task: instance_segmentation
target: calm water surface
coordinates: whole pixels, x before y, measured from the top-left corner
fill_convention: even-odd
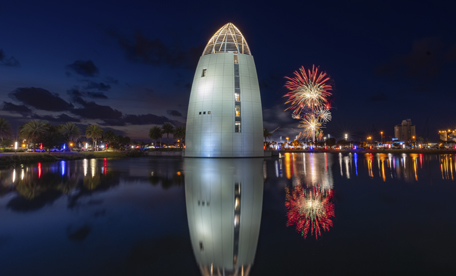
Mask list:
[[[113,160],[93,159],[65,162],[36,164],[0,171],[0,275],[291,275],[456,275],[456,181],[456,155],[406,154],[350,154],[300,153],[284,155],[281,159],[216,159],[144,158]]]

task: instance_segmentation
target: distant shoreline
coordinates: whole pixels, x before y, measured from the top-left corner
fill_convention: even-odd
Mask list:
[[[2,153],[0,155],[0,168],[14,167],[23,164],[27,164],[41,162],[50,162],[76,160],[96,158],[123,158],[136,157],[147,156],[140,152],[130,152],[109,152],[101,151],[99,152],[85,152],[81,153],[77,152],[57,153],[38,153],[18,152],[16,155],[14,152]]]
[[[456,149],[418,149],[414,150],[400,149],[387,149],[383,150],[369,149],[347,149],[337,150],[333,149],[327,150],[322,149],[304,150],[299,150],[293,149],[295,150],[265,151],[266,152],[272,152],[272,155],[278,155],[278,153],[284,154],[285,153],[326,153],[324,152],[331,153],[388,153],[407,153],[428,154],[456,154]]]

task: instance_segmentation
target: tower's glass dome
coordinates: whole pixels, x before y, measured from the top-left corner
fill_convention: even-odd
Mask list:
[[[251,53],[247,43],[243,35],[235,25],[231,23],[227,23],[215,33],[209,41],[204,51],[203,50],[203,55],[215,53],[236,52],[238,53],[251,55]]]

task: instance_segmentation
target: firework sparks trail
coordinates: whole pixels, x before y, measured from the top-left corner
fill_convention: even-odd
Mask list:
[[[302,131],[302,136],[308,138],[312,137],[314,135],[319,135],[316,133],[320,133],[323,126],[318,117],[311,113],[305,116],[298,126],[300,128],[304,128],[303,133]]]
[[[311,235],[315,235],[316,239],[321,235],[321,231],[328,231],[333,225],[332,219],[334,216],[334,205],[332,202],[332,191],[322,191],[318,185],[307,189],[300,185],[290,190],[287,186],[286,189],[286,200],[285,205],[288,210],[287,215],[288,220],[287,222],[287,226],[296,225],[296,229],[300,232],[305,239],[310,231]]]
[[[297,71],[294,72],[294,77],[284,77],[289,80],[286,82],[285,86],[289,91],[284,97],[288,98],[285,104],[290,104],[291,106],[287,108],[293,110],[293,114],[296,116],[300,115],[304,108],[307,108],[314,112],[329,103],[328,102],[327,97],[331,96],[332,85],[328,84],[330,79],[325,72],[319,72],[314,64],[311,71],[310,69],[306,71],[304,67],[302,67]]]

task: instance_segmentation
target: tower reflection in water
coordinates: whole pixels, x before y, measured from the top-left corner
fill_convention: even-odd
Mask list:
[[[263,159],[221,159],[185,158],[185,190],[187,214],[191,240],[193,251],[201,272],[203,276],[216,275],[231,275],[248,276],[255,257],[261,220],[263,193]]]

